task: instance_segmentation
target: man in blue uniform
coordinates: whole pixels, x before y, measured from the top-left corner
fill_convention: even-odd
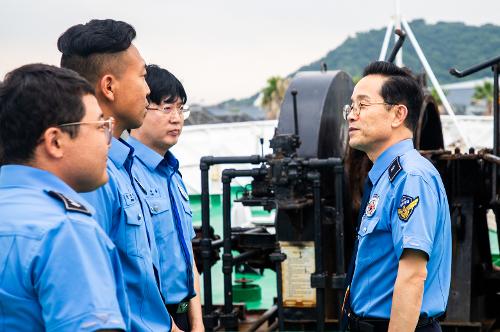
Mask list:
[[[0,211],[0,331],[115,331],[128,329],[128,306],[118,253],[114,245],[92,217],[93,209],[77,192],[93,190],[107,182],[106,161],[113,119],[105,120],[94,96],[94,90],[86,81],[72,71],[42,64],[23,66],[9,73],[0,88]]]
[[[199,291],[199,276],[194,262],[191,241],[195,236],[192,224],[192,213],[187,192],[180,173],[178,159],[168,150],[176,144],[183,129],[184,121],[188,114],[188,110],[184,108],[187,98],[184,88],[177,78],[166,70],[154,65],[148,65],[146,80],[151,90],[150,99],[151,103],[143,124],[140,128],[132,130],[129,144],[134,147],[137,167],[133,175],[141,179],[146,200],[153,222],[160,260],[160,276],[163,292],[168,309],[178,327],[185,331],[204,331],[202,318]]]
[[[351,266],[354,272],[346,298],[350,329],[354,331],[441,331],[436,319],[445,312],[450,285],[451,263],[451,234],[449,208],[445,190],[439,174],[432,164],[415,150],[412,142],[413,132],[416,127],[423,97],[421,88],[409,72],[387,62],[374,62],[365,69],[363,77],[354,88],[352,103],[344,108],[345,116],[349,123],[349,146],[365,152],[374,164],[368,175],[359,220],[354,262]]]
[[[131,311],[131,330],[136,331],[167,331],[171,329],[171,318],[160,293],[161,283],[158,277],[160,269],[155,237],[147,205],[141,194],[142,187],[141,180],[133,175],[134,163],[134,149],[119,137],[124,130],[139,127],[143,122],[148,102],[149,89],[145,80],[145,63],[136,47],[132,43],[136,33],[133,27],[124,22],[111,20],[93,20],[83,25],[77,25],[68,29],[58,40],[58,48],[62,52],[61,65],[79,72],[83,76],[94,86],[98,103],[106,116],[113,116],[116,120],[107,166],[108,173],[110,178],[108,184],[84,196],[96,209],[96,219],[118,248],[123,269]]]

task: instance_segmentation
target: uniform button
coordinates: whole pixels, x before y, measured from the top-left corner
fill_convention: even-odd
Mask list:
[[[155,212],[159,212],[157,211],[159,210],[158,205],[154,205],[153,207],[153,211]]]
[[[365,226],[363,229],[363,233],[364,231],[366,234],[367,228]]]
[[[139,221],[142,220],[142,217],[139,213],[137,217],[137,218]]]

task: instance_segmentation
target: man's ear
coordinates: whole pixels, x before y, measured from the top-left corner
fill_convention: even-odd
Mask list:
[[[392,106],[395,108],[395,116],[391,124],[393,128],[396,128],[404,124],[405,121],[408,115],[408,110],[406,106],[402,104]]]
[[[111,102],[115,100],[115,95],[116,87],[118,83],[117,79],[112,75],[110,74],[106,74],[98,81],[97,90],[106,100],[111,101]]]
[[[65,141],[69,138],[69,134],[63,132],[60,128],[54,127],[49,127],[42,135],[41,144],[43,149],[45,153],[49,158],[60,159],[64,156],[64,151]]]

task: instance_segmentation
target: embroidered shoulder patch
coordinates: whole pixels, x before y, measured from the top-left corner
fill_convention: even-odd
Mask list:
[[[403,169],[401,165],[399,160],[399,156],[393,160],[388,169],[388,173],[390,181],[392,182],[395,178],[402,170]]]
[[[397,211],[399,219],[403,221],[403,222],[407,222],[411,216],[414,210],[417,206],[419,203],[419,196],[412,198],[411,196],[403,195],[401,199],[399,207]]]
[[[375,193],[370,199],[366,207],[365,212],[365,213],[367,217],[371,217],[375,212],[378,204],[379,198],[380,197],[376,194]]]
[[[85,206],[78,202],[70,198],[69,198],[58,192],[52,191],[48,191],[49,195],[60,200],[64,203],[66,210],[70,211],[74,211],[82,213],[89,215],[91,215],[91,213]]]

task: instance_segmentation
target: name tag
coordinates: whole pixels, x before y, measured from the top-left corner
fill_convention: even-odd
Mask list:
[[[123,194],[122,195],[123,199],[126,205],[126,206],[130,206],[136,203],[137,202],[137,198],[135,194],[136,193],[125,193]]]

